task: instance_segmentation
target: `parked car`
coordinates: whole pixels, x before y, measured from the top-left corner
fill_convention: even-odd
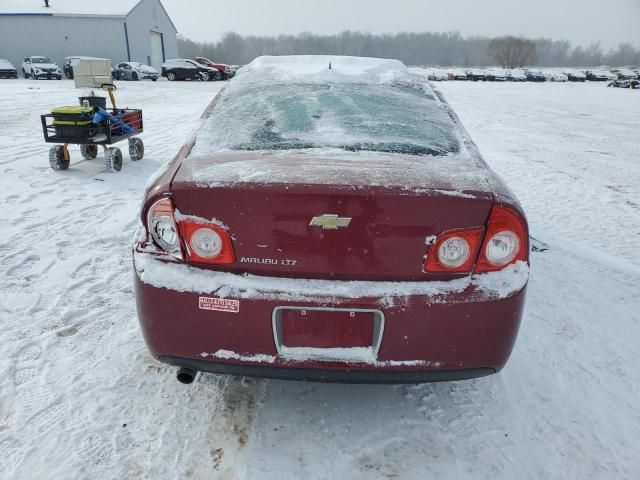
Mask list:
[[[555,82],[567,82],[568,80],[568,76],[563,73],[556,70],[545,70],[543,73],[546,81]]]
[[[453,69],[448,72],[449,79],[452,80],[466,80],[468,79],[467,75],[467,71],[463,69]]]
[[[232,70],[230,65],[217,63],[205,57],[195,57],[195,61],[202,65],[215,69],[220,72],[220,75],[213,79],[215,80],[227,80],[232,77]]]
[[[624,80],[616,79],[611,82],[606,86],[611,87],[624,88],[635,89],[640,89],[640,80],[634,79],[630,79]]]
[[[16,68],[12,63],[5,59],[0,59],[0,78],[18,78],[18,74]]]
[[[161,71],[161,75],[170,81],[179,80],[201,80],[208,81],[219,75],[219,70],[204,66],[192,60],[188,59],[171,59],[162,64]]]
[[[506,76],[508,81],[512,81],[521,82],[527,81],[527,76],[524,70],[520,69],[507,69],[506,72]]]
[[[22,71],[24,78],[40,79],[42,78],[51,79],[55,78],[61,81],[62,74],[57,64],[47,57],[41,56],[31,56],[24,58],[22,65]]]
[[[153,67],[137,62],[122,62],[113,67],[113,71],[114,79],[119,80],[130,80],[135,81],[144,79],[148,79],[155,81],[158,79],[159,75],[158,71]]]
[[[497,68],[491,68],[493,69],[488,69],[486,72],[486,80],[491,81],[506,81],[507,79],[507,74],[506,70]]]
[[[586,75],[581,71],[573,69],[567,69],[562,72],[567,76],[569,82],[582,82],[586,81]]]
[[[81,56],[70,56],[65,58],[63,69],[63,73],[67,79],[74,79],[74,73],[73,68],[82,60],[89,60],[94,59],[97,57]]]
[[[448,74],[446,71],[439,69],[435,69],[431,68],[433,69],[427,69],[427,76],[428,80],[433,81],[444,81],[448,80]]]
[[[522,315],[528,278],[528,226],[519,202],[487,164],[444,98],[399,61],[334,56],[260,57],[247,66],[206,110],[200,128],[147,189],[133,248],[137,310],[143,336],[154,358],[178,368],[178,380],[189,384],[199,371],[248,376],[327,381],[410,383],[471,378],[496,373],[504,366],[513,347]],[[327,74],[329,61],[337,75]]]
[[[545,81],[545,77],[542,71],[541,70],[533,69],[528,69],[524,71],[527,79],[527,81],[536,82],[543,82]]]
[[[621,80],[630,80],[637,79],[638,77],[635,71],[629,69],[623,68],[619,69],[616,69],[612,70],[612,73],[616,74],[618,79]]]
[[[602,69],[594,69],[592,70],[588,70],[584,72],[587,80],[592,81],[611,81],[617,79],[617,75],[614,74],[609,71]]]
[[[486,72],[481,69],[474,68],[470,69],[466,70],[467,79],[473,81],[486,80]]]

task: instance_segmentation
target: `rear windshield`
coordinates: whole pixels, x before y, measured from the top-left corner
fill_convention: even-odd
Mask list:
[[[363,150],[423,155],[443,155],[459,151],[459,143],[455,134],[456,128],[451,118],[440,103],[430,94],[418,89],[404,86],[353,84],[320,85],[316,84],[244,86],[225,92],[198,133],[192,155],[204,155],[223,150],[277,150],[323,148],[338,148],[353,151]]]

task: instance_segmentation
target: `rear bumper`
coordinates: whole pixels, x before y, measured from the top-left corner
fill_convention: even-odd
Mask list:
[[[219,374],[284,380],[357,384],[361,383],[368,384],[378,383],[383,384],[409,384],[472,379],[497,373],[493,368],[484,368],[449,370],[367,370],[346,368],[342,369],[268,367],[242,364],[219,363],[201,360],[168,356],[161,356],[158,361],[177,367],[183,367],[198,371]]]
[[[489,278],[456,280],[452,282],[358,282],[288,279],[283,283],[282,279],[221,273],[174,263],[148,253],[134,252],[134,279],[140,327],[150,352],[161,362],[208,372],[269,378],[356,383],[415,383],[473,378],[499,372],[507,362],[517,335],[524,305],[528,269],[525,264],[509,272],[498,272]],[[272,320],[274,309],[282,307],[373,309],[383,312],[385,320],[384,330],[376,356],[370,360],[302,358],[287,358],[278,353]],[[202,296],[237,301],[237,311],[201,310],[199,300]]]

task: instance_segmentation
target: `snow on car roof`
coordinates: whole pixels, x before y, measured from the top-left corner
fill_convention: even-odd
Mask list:
[[[247,82],[278,83],[359,83],[384,84],[402,82],[423,81],[398,60],[359,57],[320,55],[298,56],[263,56],[256,59],[241,69],[234,80],[234,84]]]
[[[52,0],[48,3],[51,5],[47,8],[42,0],[0,0],[0,15],[7,14],[20,14],[63,15],[113,16],[126,16],[142,0],[110,0],[107,2],[91,2],[84,0]]]
[[[6,68],[16,68],[6,59],[0,58],[0,66]]]

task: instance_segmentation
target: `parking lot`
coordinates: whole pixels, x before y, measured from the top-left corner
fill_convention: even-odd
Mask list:
[[[503,478],[614,479],[633,478],[640,470],[637,442],[640,437],[640,375],[639,370],[640,306],[640,202],[637,194],[640,183],[640,91],[605,87],[604,83],[441,82],[435,86],[444,93],[492,168],[507,179],[528,215],[533,241],[530,288],[521,332],[509,365],[499,375],[470,381],[409,386],[367,386],[312,384],[200,375],[192,386],[179,385],[171,368],[150,358],[138,328],[132,285],[131,242],[144,189],[152,173],[171,158],[198,123],[200,114],[225,82],[119,82],[118,105],[144,109],[146,158],[133,164],[126,155],[122,172],[109,174],[100,160],[84,161],[74,147],[68,172],[51,171],[38,117],[55,106],[76,103],[79,93],[68,80],[41,82],[20,79],[0,81],[0,201],[4,220],[0,235],[0,419],[0,478],[75,478],[79,479],[192,478],[326,479],[427,478],[494,479],[498,471]]]

